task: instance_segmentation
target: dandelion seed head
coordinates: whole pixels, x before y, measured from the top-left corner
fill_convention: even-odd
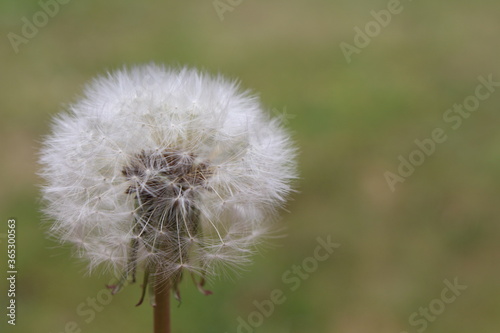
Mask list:
[[[167,279],[186,271],[201,275],[216,274],[217,267],[234,268],[246,263],[260,237],[265,234],[278,208],[283,205],[291,189],[291,182],[295,177],[295,150],[286,131],[263,110],[258,98],[240,89],[237,83],[218,76],[211,76],[192,69],[169,69],[154,64],[117,71],[97,78],[86,87],[83,97],[54,119],[52,133],[46,138],[40,155],[41,173],[46,182],[43,191],[46,215],[53,221],[49,232],[62,242],[75,244],[76,255],[88,260],[90,270],[103,266],[117,272],[132,273],[136,268],[147,269],[161,279]]]

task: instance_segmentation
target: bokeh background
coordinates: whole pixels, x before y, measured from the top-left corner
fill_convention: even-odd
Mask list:
[[[289,126],[300,149],[300,181],[280,223],[287,228],[287,237],[273,241],[276,246],[255,256],[255,263],[239,275],[210,282],[214,296],[202,297],[187,279],[183,285],[183,304],[173,307],[173,332],[238,332],[238,317],[246,319],[257,310],[253,302],[268,299],[272,289],[284,290],[287,301],[275,307],[274,312],[254,329],[258,332],[398,333],[403,332],[498,332],[500,328],[500,205],[500,130],[500,91],[494,92],[455,130],[442,119],[447,109],[474,93],[480,75],[500,80],[499,59],[500,5],[499,1],[401,1],[402,11],[347,63],[339,43],[353,44],[356,26],[363,29],[373,18],[370,12],[385,9],[390,1],[308,1],[222,0],[230,9],[219,16],[212,1],[69,1],[15,52],[8,38],[8,33],[22,34],[23,16],[33,23],[33,16],[43,10],[38,1],[0,0],[0,146],[1,150],[0,233],[5,233],[7,218],[16,217],[18,239],[17,326],[8,326],[2,310],[0,332],[152,332],[152,316],[150,306],[133,307],[139,296],[139,285],[129,286],[108,304],[96,306],[93,317],[89,298],[99,296],[110,275],[86,276],[85,265],[70,257],[71,250],[46,239],[40,220],[36,152],[54,114],[74,100],[89,79],[108,70],[150,61],[172,65],[189,65],[241,79],[243,86],[260,94],[263,104]],[[434,128],[442,128],[448,139],[392,192],[383,174],[387,171],[397,173],[400,155],[407,158],[417,147],[413,141],[429,138]],[[281,276],[314,254],[318,237],[329,237],[341,246],[305,278],[298,289],[292,292]],[[468,286],[453,302],[441,310],[439,300],[447,279]],[[439,314],[417,325],[409,322],[410,316],[431,304]],[[6,273],[1,273],[1,308],[6,309]],[[6,238],[1,238],[1,267],[4,272],[6,260]],[[74,321],[78,329],[65,326]]]

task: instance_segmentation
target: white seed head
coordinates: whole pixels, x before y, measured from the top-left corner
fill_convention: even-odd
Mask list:
[[[45,213],[53,220],[49,231],[63,242],[74,243],[78,256],[88,259],[90,269],[101,265],[128,274],[135,272],[136,267],[147,269],[163,278],[170,278],[185,270],[204,275],[214,273],[214,267],[237,266],[246,262],[254,246],[266,231],[278,207],[283,204],[290,190],[290,182],[295,176],[295,151],[287,134],[278,121],[272,119],[263,110],[257,97],[239,90],[237,83],[189,69],[168,69],[154,64],[118,71],[96,79],[86,87],[83,97],[65,112],[56,117],[52,127],[52,134],[46,138],[41,153],[42,175],[46,181],[42,194],[46,203]]]

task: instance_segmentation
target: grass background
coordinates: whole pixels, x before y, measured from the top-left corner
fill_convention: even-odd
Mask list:
[[[77,314],[77,308],[91,309],[88,297],[97,297],[110,276],[85,276],[85,266],[70,257],[70,250],[45,239],[40,220],[36,152],[53,115],[79,94],[84,83],[99,73],[132,64],[154,62],[195,66],[241,79],[244,87],[258,91],[265,106],[290,114],[287,120],[301,151],[299,190],[282,215],[289,236],[276,242],[278,246],[255,257],[255,263],[238,277],[212,281],[213,297],[201,296],[187,279],[183,286],[183,305],[173,308],[173,332],[237,332],[237,317],[245,318],[256,309],[252,301],[268,299],[272,289],[282,289],[287,299],[257,328],[256,332],[332,332],[350,333],[415,332],[423,326],[410,326],[409,316],[440,296],[446,279],[455,279],[469,287],[433,321],[429,322],[425,332],[497,332],[500,328],[500,227],[499,220],[500,112],[500,92],[495,92],[455,131],[441,119],[446,110],[475,92],[478,76],[491,74],[500,81],[499,1],[402,1],[403,9],[348,65],[338,45],[342,42],[353,43],[355,25],[361,27],[373,19],[369,11],[387,8],[388,1],[278,1],[244,0],[220,20],[211,1],[70,1],[15,54],[6,35],[10,32],[21,34],[22,16],[30,19],[42,9],[37,1],[0,0],[0,146],[1,152],[0,233],[5,233],[7,218],[16,217],[18,241],[17,326],[7,326],[3,309],[0,332],[72,332],[64,326],[73,320],[82,332],[152,332],[151,310],[147,304],[135,309],[140,287],[130,286],[95,313],[94,319]],[[428,138],[434,128],[443,128],[448,138],[407,180],[391,192],[383,176],[386,171],[397,172],[399,155],[407,157],[416,147],[413,140]],[[319,237],[329,236],[342,246],[293,292],[283,283],[282,274],[312,255]],[[2,310],[6,305],[6,279],[0,278]],[[1,253],[6,253],[5,239],[1,239]],[[6,255],[2,254],[1,267],[5,267]]]

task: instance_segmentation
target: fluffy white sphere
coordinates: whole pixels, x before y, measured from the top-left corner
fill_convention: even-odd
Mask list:
[[[98,78],[86,87],[83,97],[55,119],[51,135],[46,138],[41,152],[42,176],[47,180],[42,192],[46,205],[45,213],[53,220],[50,232],[64,242],[70,242],[76,245],[78,255],[89,260],[91,269],[101,264],[116,270],[135,274],[136,267],[147,269],[163,278],[172,278],[187,270],[203,275],[211,273],[217,264],[239,265],[244,262],[261,235],[266,232],[272,216],[290,191],[290,182],[295,176],[295,151],[285,130],[263,110],[257,97],[239,90],[237,83],[189,69],[168,69],[153,64],[119,71]]]

